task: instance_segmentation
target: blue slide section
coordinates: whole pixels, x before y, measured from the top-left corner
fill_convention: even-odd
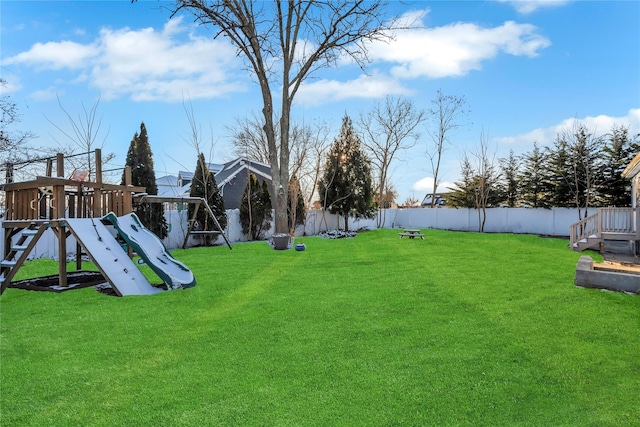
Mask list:
[[[196,282],[194,275],[183,263],[173,258],[159,238],[149,230],[144,227],[137,216],[132,213],[118,218],[114,213],[110,213],[103,218],[113,224],[122,237],[145,262],[163,281],[167,285],[168,289],[174,289],[187,288],[195,286]]]

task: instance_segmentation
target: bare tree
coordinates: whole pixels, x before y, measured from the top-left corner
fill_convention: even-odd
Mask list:
[[[7,95],[0,95],[0,158],[2,162],[22,161],[30,159],[30,151],[26,145],[29,140],[35,138],[35,134],[29,131],[20,131],[11,128],[16,124],[20,122],[20,115],[17,104]],[[7,86],[6,80],[0,78],[0,86]]]
[[[326,123],[321,122],[313,125],[306,125],[303,127],[305,136],[302,150],[294,149],[294,161],[292,165],[292,169],[299,180],[302,192],[306,197],[305,201],[307,206],[311,206],[317,191],[318,183],[320,179],[322,171],[323,163],[328,147],[330,128]]]
[[[424,119],[425,115],[424,110],[417,110],[413,102],[407,98],[387,96],[384,103],[377,103],[365,114],[361,115],[359,124],[361,132],[364,136],[364,143],[372,157],[373,164],[377,180],[376,187],[376,198],[378,205],[377,227],[381,226],[384,221],[382,214],[383,202],[388,195],[384,193],[390,188],[389,178],[389,168],[396,155],[399,151],[408,149],[414,146],[420,134],[415,130]]]
[[[202,128],[196,119],[195,113],[190,99],[188,100],[183,100],[183,106],[189,127],[189,134],[183,140],[194,149],[197,157],[201,153],[207,152],[206,159],[210,159],[214,158],[215,142],[213,136],[214,134],[210,123],[208,141],[203,134]],[[191,166],[182,165],[185,169],[190,170]]]
[[[493,201],[493,197],[496,190],[496,185],[500,176],[496,162],[496,158],[495,153],[490,153],[488,139],[483,131],[481,134],[479,143],[475,150],[471,153],[471,159],[465,158],[472,166],[475,196],[475,202],[478,215],[478,232],[484,232],[487,213],[487,208],[491,206]]]
[[[257,80],[261,91],[270,166],[272,173],[272,188],[275,211],[275,233],[286,233],[288,229],[286,189],[289,183],[290,129],[290,113],[295,96],[303,82],[319,69],[334,65],[342,58],[350,57],[363,68],[368,61],[366,43],[375,40],[388,40],[391,32],[384,15],[385,2],[381,0],[300,1],[296,0],[270,2],[241,0],[176,0],[172,9],[172,17],[183,11],[191,13],[200,24],[215,27],[219,34],[227,37],[246,61],[248,68]],[[280,117],[276,124],[272,85],[280,86]],[[276,127],[279,127],[279,140],[276,139]]]
[[[59,97],[57,96],[58,105],[65,115],[67,119],[68,129],[55,123],[45,116],[45,117],[67,140],[67,144],[62,143],[52,135],[52,137],[59,145],[60,150],[65,154],[69,156],[76,153],[79,148],[86,156],[83,160],[77,161],[72,157],[68,160],[72,166],[77,169],[86,169],[90,180],[94,175],[94,166],[92,162],[92,153],[96,148],[103,149],[109,133],[109,128],[101,137],[102,123],[102,117],[98,116],[100,96],[89,109],[81,102],[82,112],[75,117],[64,107]],[[114,158],[116,154],[110,153],[103,156],[103,164],[106,164]]]
[[[307,194],[306,206],[311,206],[318,187],[318,183],[321,178],[323,164],[323,160],[326,156],[327,151],[330,127],[323,123],[316,125],[314,135],[311,143],[308,166],[306,173],[302,175],[302,179],[306,182]]]
[[[269,163],[269,149],[266,135],[264,129],[265,124],[264,119],[254,113],[243,118],[236,118],[235,123],[231,126],[226,126],[230,134],[233,154],[238,157],[245,157],[263,163]],[[275,136],[279,139],[279,133]]]
[[[311,203],[320,176],[322,161],[326,152],[329,130],[328,126],[323,123],[313,125],[292,123],[289,138],[291,148],[289,168],[291,178],[296,177],[303,194],[307,195],[307,204]],[[244,157],[264,163],[269,163],[269,155],[264,119],[254,114],[235,121],[235,125],[228,127],[230,134],[234,155]],[[297,192],[298,185],[294,184]],[[294,187],[290,185],[290,190]]]
[[[42,169],[43,161],[47,159],[40,158],[43,152],[48,154],[48,150],[37,149],[30,144],[31,140],[37,138],[37,135],[31,131],[18,129],[18,125],[21,121],[21,115],[18,105],[12,100],[10,96],[5,94],[0,89],[0,163],[0,172],[4,172],[5,182],[12,182],[17,179],[22,180],[35,173],[35,171]],[[8,85],[7,81],[0,77],[0,87],[4,87]],[[0,195],[0,201],[4,201],[4,195]]]
[[[432,107],[428,110],[428,114],[430,125],[427,129],[433,143],[427,153],[427,155],[430,161],[434,184],[431,202],[431,207],[434,207],[436,199],[437,188],[439,184],[439,174],[443,154],[450,142],[450,134],[458,128],[465,124],[465,118],[468,113],[466,106],[466,101],[464,96],[445,95],[439,89],[435,98],[431,101]]]

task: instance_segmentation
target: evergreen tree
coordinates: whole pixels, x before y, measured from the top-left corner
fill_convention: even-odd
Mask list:
[[[157,195],[157,186],[156,182],[151,148],[148,139],[147,131],[143,121],[140,126],[140,133],[135,133],[127,153],[126,165],[131,166],[131,181],[132,185],[145,187],[147,195]],[[168,234],[168,226],[164,214],[164,206],[160,203],[138,203],[133,208],[134,212],[140,219],[143,225],[163,240]],[[122,182],[124,185],[124,173]]]
[[[343,215],[345,223],[345,230],[348,231],[348,216],[352,215],[357,218],[364,217],[373,217],[375,210],[372,201],[373,191],[370,160],[363,151],[361,139],[354,130],[351,119],[345,114],[340,133],[331,146],[327,158],[322,179],[319,184],[319,192],[324,208],[335,214]]]
[[[259,182],[255,174],[250,174],[242,199],[240,209],[240,220],[243,233],[249,236],[250,240],[258,240],[263,238],[263,233],[270,228],[272,217],[273,219],[271,199],[266,181]]]
[[[477,159],[477,164],[474,166],[468,156],[464,155],[461,164],[461,169],[462,177],[461,181],[455,183],[455,188],[450,192],[444,195],[447,205],[451,207],[460,208],[478,209],[484,212],[489,208],[498,206],[504,201],[503,192],[500,187],[499,182],[501,175],[497,170],[495,165],[486,157]],[[483,231],[484,226],[479,226],[479,231]]]
[[[509,157],[500,159],[500,165],[502,172],[502,182],[499,184],[498,189],[500,203],[505,203],[509,207],[516,207],[520,200],[519,161],[511,149]]]
[[[475,193],[478,186],[473,167],[469,159],[465,156],[462,161],[461,166],[461,171],[462,177],[461,181],[455,182],[455,188],[452,188],[451,191],[443,195],[446,201],[446,205],[455,208],[467,208],[471,209],[476,208],[476,198]]]
[[[568,142],[558,136],[553,147],[548,147],[545,154],[548,159],[548,169],[549,201],[552,207],[575,207],[575,202],[571,189],[571,182],[574,181],[574,174],[568,149]]]
[[[130,166],[132,171],[133,176],[133,170],[136,164],[138,164],[136,153],[136,149],[139,137],[137,130],[134,134],[133,138],[130,143],[127,153],[125,161],[125,166]],[[125,186],[126,180],[125,173],[124,169],[121,178],[121,184]]]
[[[223,231],[227,224],[227,217],[223,199],[216,183],[214,174],[208,167],[205,161],[204,153],[199,153],[197,163],[190,189],[190,196],[204,198],[213,212],[219,224]],[[199,230],[206,231],[218,231],[216,225],[204,206],[200,206],[195,219]],[[189,204],[188,214],[190,219],[193,217],[195,205]],[[205,236],[203,244],[208,245],[214,243],[216,239],[210,239],[209,236]]]
[[[631,199],[628,188],[631,185],[628,179],[622,178],[621,174],[634,157],[640,150],[640,142],[637,134],[635,138],[630,137],[628,127],[614,125],[608,135],[608,139],[602,151],[602,159],[603,167],[601,173],[602,180],[599,184],[598,191],[598,206],[605,206],[626,207],[631,206]]]
[[[599,157],[604,145],[603,138],[595,136],[587,130],[585,126],[576,122],[572,131],[566,131],[558,135],[553,148],[548,149],[549,164],[549,179],[551,191],[551,201],[553,206],[579,208],[579,220],[587,216],[589,207],[596,205],[600,195],[596,193],[601,186],[600,182],[602,178],[602,163]]]
[[[574,207],[579,208],[579,219],[586,218],[588,214],[589,208],[595,205],[598,198],[597,190],[601,178],[602,162],[600,158],[600,153],[604,145],[604,141],[602,137],[597,137],[590,133],[584,125],[578,125],[573,133],[564,136],[569,142],[568,146],[570,150],[573,175],[573,181],[570,182],[572,194],[574,195]]]
[[[522,200],[528,207],[535,208],[551,208],[551,203],[549,199],[549,186],[547,157],[535,141],[534,143],[533,150],[525,154],[521,157],[522,165],[519,178],[521,185],[521,193]]]

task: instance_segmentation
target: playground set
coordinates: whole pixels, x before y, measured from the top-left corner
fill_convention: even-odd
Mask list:
[[[212,214],[206,200],[198,198],[155,198],[145,193],[145,188],[131,185],[131,169],[127,166],[124,171],[124,185],[103,183],[101,151],[97,149],[94,154],[95,180],[91,182],[89,173],[76,170],[66,179],[64,171],[64,155],[60,154],[46,160],[46,176],[37,176],[33,181],[13,182],[13,168],[8,163],[6,181],[0,188],[5,193],[3,226],[4,236],[4,257],[0,264],[0,295],[12,285],[12,280],[19,269],[24,263],[40,238],[50,229],[57,240],[59,268],[56,285],[41,285],[58,291],[78,287],[82,277],[96,273],[82,272],[82,257],[85,253],[97,267],[100,273],[97,282],[108,282],[114,293],[119,296],[132,295],[149,295],[168,290],[192,287],[197,283],[193,274],[185,265],[173,258],[159,238],[143,226],[133,211],[134,203],[169,202],[196,203],[196,211],[201,204]],[[132,260],[133,252],[159,276],[164,285],[152,286]],[[67,240],[71,236],[75,237],[76,272],[67,272]],[[214,215],[214,221],[219,229],[208,232],[216,235],[221,234],[231,249]],[[185,239],[185,246],[196,215],[195,211]],[[54,159],[57,177],[52,176]],[[41,278],[40,283],[51,278]],[[117,240],[118,235],[124,243]]]

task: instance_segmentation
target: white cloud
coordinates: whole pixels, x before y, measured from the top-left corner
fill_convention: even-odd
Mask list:
[[[36,101],[44,101],[54,99],[56,98],[56,95],[61,96],[64,94],[64,91],[59,91],[54,87],[50,87],[43,90],[39,90],[31,93],[28,97]]]
[[[56,42],[36,43],[27,51],[6,59],[3,61],[6,65],[21,64],[34,66],[39,69],[48,69],[59,70],[64,68],[73,69],[79,69],[85,67],[87,63],[99,55],[99,52],[94,44],[84,45],[70,41]]]
[[[640,108],[630,109],[626,116],[615,117],[606,115],[588,116],[581,118],[568,118],[555,125],[544,128],[538,128],[526,133],[514,136],[494,138],[496,143],[514,146],[519,145],[529,147],[536,141],[541,147],[551,144],[556,139],[557,135],[573,129],[576,120],[583,125],[590,131],[597,135],[602,135],[610,131],[613,125],[620,125],[629,127],[630,134],[634,135],[640,133]]]
[[[182,101],[185,96],[196,98],[213,98],[247,90],[248,73],[238,72],[243,66],[232,45],[224,38],[215,39],[193,35],[179,16],[168,21],[161,30],[146,28],[140,30],[103,28],[96,39],[86,45],[70,41],[36,43],[29,50],[4,60],[6,64],[23,64],[37,69],[68,70],[76,75],[67,78],[66,83],[71,84],[87,81],[89,85],[98,89],[104,99],[127,97],[136,100]],[[424,28],[423,21],[429,10],[410,11],[398,19],[410,29],[398,33],[396,40],[389,43],[374,43],[370,45],[370,58],[381,67],[377,72],[350,80],[306,80],[297,94],[297,101],[311,105],[353,98],[377,98],[389,95],[409,95],[412,91],[403,84],[403,79],[436,78],[465,75],[471,71],[481,69],[483,62],[500,54],[533,57],[550,44],[549,40],[538,34],[535,26],[509,21],[498,27],[485,28],[469,23],[457,23],[437,28]],[[303,45],[297,54],[304,55],[305,49]],[[382,71],[382,65],[390,67],[390,71]]]
[[[306,105],[315,105],[331,101],[338,101],[353,98],[379,98],[388,95],[405,95],[411,93],[410,89],[405,88],[401,83],[389,76],[379,73],[375,73],[368,75],[361,75],[353,80],[346,81],[328,80],[324,79],[302,84],[296,97],[297,102],[303,103]]]
[[[510,3],[519,13],[526,14],[533,12],[538,9],[542,8],[562,6],[570,2],[572,0],[500,0],[498,1]]]
[[[471,71],[481,69],[483,61],[496,57],[500,52],[516,56],[534,57],[551,44],[548,39],[536,33],[537,28],[530,24],[520,24],[510,20],[498,27],[484,28],[472,23],[457,23],[445,26],[432,28],[416,27],[397,33],[395,40],[389,43],[376,43],[371,46],[371,57],[375,60],[399,64],[390,70],[394,76],[405,79],[422,77],[437,78],[465,75]],[[420,15],[412,12],[411,19],[418,20],[427,13]]]
[[[413,191],[422,192],[426,194],[433,192],[434,182],[434,178],[429,176],[423,178],[416,182],[411,187]],[[442,181],[444,182],[439,183],[437,189],[438,193],[442,193],[449,192],[451,187],[455,187],[455,184],[446,181]]]
[[[172,37],[180,32],[176,22],[169,21],[161,34],[150,28],[138,31],[124,30],[101,30],[100,45],[103,54],[100,61],[94,65],[91,73],[93,85],[99,88],[106,98],[115,97],[130,93],[133,100],[160,100],[177,101],[182,100],[187,92],[191,98],[210,98],[241,90],[243,86],[233,80],[231,71],[240,68],[235,56],[233,48],[226,42],[191,36],[186,43],[176,43]]]
[[[0,95],[4,96],[14,92],[16,92],[22,88],[19,78],[8,75],[3,75],[2,78],[4,82],[0,87]]]
[[[182,18],[168,20],[161,32],[150,28],[134,30],[126,28],[117,30],[103,28],[95,41],[85,46],[71,41],[40,43],[33,45],[30,50],[7,59],[7,64],[23,64],[42,69],[68,69],[79,73],[71,82],[88,80],[92,86],[98,88],[105,99],[129,96],[135,100],[182,101],[186,95],[195,98],[210,98],[244,90],[244,85],[234,78],[241,67],[232,46],[227,41],[189,35],[185,40],[177,40],[188,30],[181,25]]]

